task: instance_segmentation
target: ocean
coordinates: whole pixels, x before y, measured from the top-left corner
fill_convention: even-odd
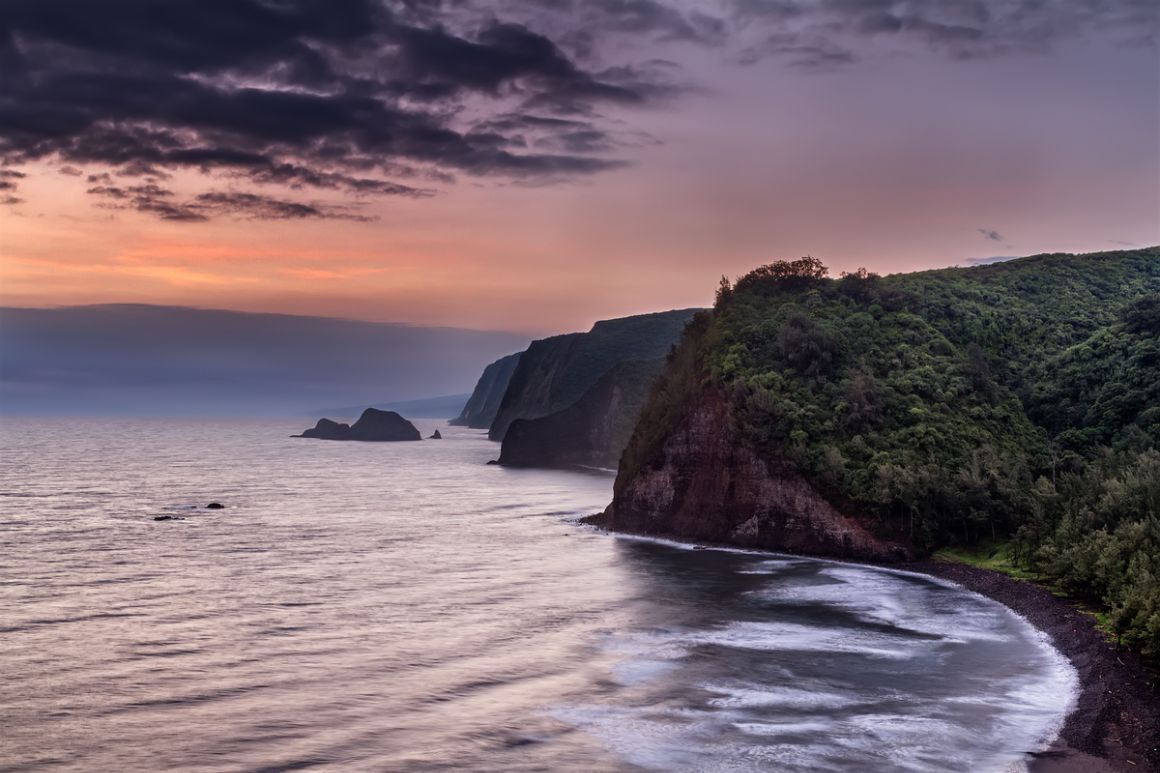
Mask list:
[[[0,771],[188,771],[1016,771],[1053,737],[1074,698],[1077,678],[1068,663],[1026,622],[995,602],[933,578],[865,566],[611,536],[576,523],[610,501],[613,477],[605,473],[506,469],[485,464],[499,453],[483,432],[416,421],[425,436],[438,427],[445,439],[410,443],[344,443],[289,438],[311,421],[231,421],[0,419]]]

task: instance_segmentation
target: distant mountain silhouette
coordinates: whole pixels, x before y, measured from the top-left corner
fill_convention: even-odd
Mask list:
[[[377,404],[369,407],[385,411],[393,411],[413,419],[451,419],[459,415],[470,397],[467,393]],[[356,417],[363,410],[363,406],[347,406],[338,408],[332,408],[311,412],[309,415],[320,414]]]
[[[331,318],[130,304],[117,304],[40,309],[0,307],[0,412],[51,415],[146,415],[301,416],[329,405],[379,405],[468,392],[487,363],[526,345],[529,337],[521,334],[366,322]]]

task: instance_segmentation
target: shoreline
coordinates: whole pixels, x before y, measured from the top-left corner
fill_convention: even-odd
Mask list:
[[[1096,619],[1067,599],[1056,596],[1049,589],[1029,581],[1015,579],[995,571],[953,562],[925,559],[891,566],[951,581],[1007,606],[1049,637],[1051,644],[1069,660],[1079,676],[1079,691],[1075,708],[1065,719],[1059,734],[1045,752],[1033,753],[1029,768],[1034,773],[1102,773],[1106,771],[1160,771],[1160,685],[1139,656],[1109,640],[1096,626]]]
[[[1138,655],[1111,641],[1097,628],[1094,616],[1079,609],[1074,601],[1056,596],[1044,586],[972,565],[930,558],[889,564],[850,561],[823,556],[803,556],[842,563],[856,563],[920,574],[952,582],[1004,605],[1046,635],[1052,646],[1069,661],[1078,674],[1079,688],[1075,706],[1065,718],[1057,737],[1041,752],[1029,752],[1028,773],[1118,773],[1122,771],[1160,773],[1160,679],[1150,671]],[[796,554],[710,543],[693,543],[679,537],[618,532],[605,527],[601,512],[577,521],[613,536],[657,540],[692,548],[722,549],[776,555]]]

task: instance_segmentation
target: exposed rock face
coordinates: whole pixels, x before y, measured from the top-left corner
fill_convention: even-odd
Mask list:
[[[653,360],[664,357],[679,338],[682,330],[697,309],[684,309],[597,322],[589,332],[568,334],[534,341],[520,359],[489,431],[491,440],[503,440],[511,423],[518,419],[535,419],[555,413],[573,405],[607,373],[620,363]]]
[[[519,352],[500,359],[487,366],[477,383],[474,390],[459,416],[449,423],[455,425],[488,430],[494,420],[509,384],[523,353]]]
[[[376,441],[414,441],[421,440],[421,435],[415,426],[395,412],[367,408],[353,426],[323,418],[314,427],[305,431],[299,437],[332,440]]]
[[[511,423],[504,438],[499,462],[505,466],[528,467],[581,466],[615,468],[622,452],[630,437],[652,381],[663,368],[663,359],[643,362],[621,363],[608,372],[573,405],[563,410],[536,419],[517,419]]]
[[[865,525],[835,509],[789,462],[764,460],[741,442],[732,426],[727,403],[721,395],[709,391],[688,407],[683,419],[661,444],[656,453],[628,480],[621,470],[613,502],[597,522],[615,530],[650,535],[664,535],[693,540],[854,559],[885,561],[904,560],[910,556],[906,546],[874,535]]]
[[[567,406],[558,397],[553,399],[553,392],[558,390],[556,382],[572,357],[583,333],[572,333],[553,337],[532,342],[521,358],[510,379],[509,384],[489,430],[489,439],[502,441],[511,423],[520,418],[539,418]]]
[[[346,439],[350,432],[350,425],[345,423],[341,423],[325,418],[321,418],[316,424],[314,428],[303,431],[303,433],[297,437],[322,439]]]

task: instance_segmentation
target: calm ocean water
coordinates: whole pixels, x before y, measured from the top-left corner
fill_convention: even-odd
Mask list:
[[[608,503],[612,481],[608,475],[504,469],[483,464],[499,450],[476,431],[442,427],[446,440],[393,444],[339,443],[288,438],[310,422],[199,422],[0,420],[0,770],[187,771],[361,770],[960,771],[1017,770],[1060,724],[1075,688],[1074,672],[1027,624],[994,602],[927,578],[838,563],[708,550],[606,536],[572,522]],[[184,515],[184,520],[155,522],[158,514]],[[201,509],[218,500],[227,510]]]

